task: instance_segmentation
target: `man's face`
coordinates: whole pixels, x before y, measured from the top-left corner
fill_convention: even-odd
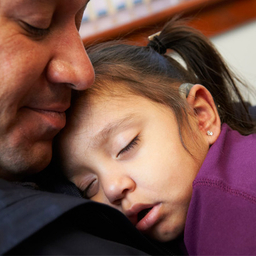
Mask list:
[[[54,137],[66,124],[65,110],[70,106],[71,89],[83,90],[89,87],[94,79],[94,73],[78,32],[84,9],[89,0],[0,0],[0,7],[0,95],[0,176],[7,179],[16,178],[20,175],[38,172],[49,164],[52,154],[52,141]]]

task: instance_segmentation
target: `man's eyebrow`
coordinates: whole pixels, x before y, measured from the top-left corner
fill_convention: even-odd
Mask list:
[[[123,127],[129,126],[129,124],[133,121],[136,116],[135,114],[130,114],[126,116],[125,116],[120,119],[114,121],[110,123],[109,123],[93,137],[93,147],[96,147],[107,141],[112,133],[118,129],[118,128]]]

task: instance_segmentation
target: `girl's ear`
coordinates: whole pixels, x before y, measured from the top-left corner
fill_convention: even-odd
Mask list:
[[[191,108],[193,109],[195,114],[195,118],[197,119],[198,127],[204,139],[208,142],[209,146],[213,144],[218,138],[221,131],[221,123],[219,115],[212,96],[208,90],[202,85],[196,84],[191,88],[189,93],[186,99]]]

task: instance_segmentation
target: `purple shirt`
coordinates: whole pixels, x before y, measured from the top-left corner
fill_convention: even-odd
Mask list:
[[[245,136],[240,135],[237,131],[233,131],[228,125],[223,124],[220,136],[210,149],[204,162],[193,184],[193,194],[188,212],[185,230],[184,239],[189,255],[256,255],[256,134]]]

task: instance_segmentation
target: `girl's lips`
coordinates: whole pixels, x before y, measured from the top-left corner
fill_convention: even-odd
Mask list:
[[[158,205],[153,206],[141,220],[140,219],[136,225],[136,228],[141,231],[145,231],[152,227],[158,220],[160,216],[160,212],[161,204],[156,204]]]

